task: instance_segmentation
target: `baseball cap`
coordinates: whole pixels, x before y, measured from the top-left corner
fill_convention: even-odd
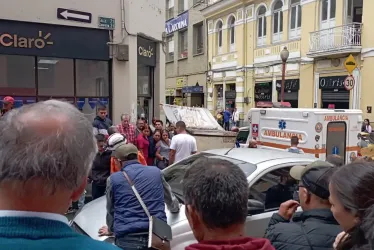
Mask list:
[[[119,133],[115,133],[110,136],[109,137],[107,141],[107,149],[110,150],[114,150],[122,144],[126,144],[127,142],[126,137],[123,135]]]
[[[10,96],[6,96],[5,98],[4,96],[3,103],[9,104],[8,103],[14,104],[14,98]]]
[[[124,160],[128,155],[135,154],[137,155],[138,154],[138,150],[135,145],[131,144],[126,144],[122,143],[112,151],[112,156],[120,160]]]
[[[296,166],[291,168],[290,175],[295,179],[300,181],[303,186],[310,192],[320,198],[327,200],[330,196],[329,189],[329,184],[330,178],[334,171],[334,166],[330,163],[322,161],[317,161],[305,166]]]

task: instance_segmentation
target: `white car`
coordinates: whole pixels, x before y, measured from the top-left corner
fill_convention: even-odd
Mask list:
[[[305,165],[317,160],[311,156],[267,149],[234,148],[230,149],[222,149],[210,150],[190,157],[174,164],[163,170],[165,178],[171,187],[175,195],[181,203],[180,213],[172,214],[166,208],[167,220],[172,229],[173,237],[171,244],[172,249],[177,250],[181,250],[191,244],[196,242],[185,215],[185,208],[183,204],[183,198],[182,181],[185,173],[189,166],[198,158],[203,156],[228,160],[240,167],[246,175],[250,188],[250,195],[248,205],[249,213],[246,222],[246,232],[248,236],[257,237],[263,237],[269,221],[273,213],[277,211],[280,203],[274,207],[266,207],[266,192],[272,187],[280,183],[281,176],[288,176],[290,168],[295,165]],[[99,228],[106,224],[106,200],[104,196],[85,205],[76,215],[70,223],[72,228],[79,232],[97,240],[113,242],[113,238],[109,237],[99,237],[98,232]]]

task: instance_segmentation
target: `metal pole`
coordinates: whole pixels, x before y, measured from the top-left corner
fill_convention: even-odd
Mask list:
[[[281,103],[285,102],[284,101],[284,95],[285,79],[285,75],[286,63],[285,60],[282,64],[282,76],[281,91]]]

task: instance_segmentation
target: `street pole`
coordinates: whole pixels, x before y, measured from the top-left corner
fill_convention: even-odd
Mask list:
[[[284,47],[280,54],[280,55],[282,62],[282,75],[281,92],[281,105],[284,101],[284,94],[285,82],[286,64],[287,61],[289,56],[289,50],[288,52],[287,47]]]
[[[286,62],[282,62],[282,75],[281,90],[281,105],[284,101],[284,94],[285,80],[285,76]]]

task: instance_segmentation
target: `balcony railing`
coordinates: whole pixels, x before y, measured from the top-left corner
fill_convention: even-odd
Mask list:
[[[313,56],[333,54],[345,53],[349,53],[360,52],[361,48],[362,23],[353,23],[344,25],[318,31],[310,33],[310,49],[308,55],[313,57]]]

